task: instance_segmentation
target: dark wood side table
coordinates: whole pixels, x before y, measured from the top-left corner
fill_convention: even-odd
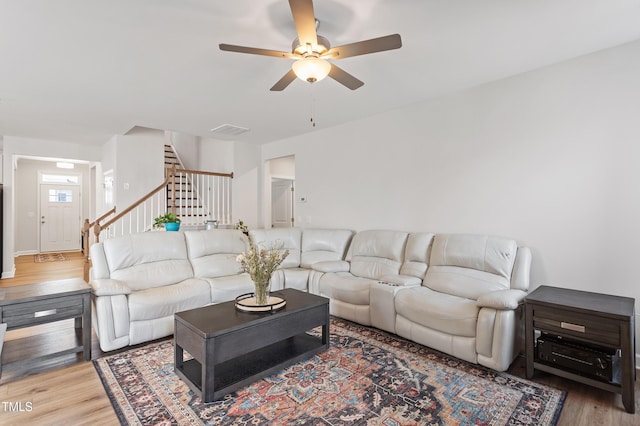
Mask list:
[[[286,299],[287,303],[282,310],[271,313],[247,313],[236,310],[234,301],[221,303],[181,312],[175,314],[174,347],[175,352],[174,365],[176,374],[206,403],[219,399],[225,395],[277,371],[329,348],[329,299],[294,289],[286,289],[272,293]],[[319,326],[323,329],[320,337],[313,336],[305,332]],[[194,358],[184,361],[184,351]]]
[[[634,387],[636,375],[635,352],[635,315],[634,310],[635,300],[631,298],[546,286],[540,286],[525,298],[525,324],[526,376],[531,379],[535,369],[543,371],[609,391],[622,394],[623,405],[628,413],[635,413],[635,391]],[[540,359],[535,349],[536,339],[536,331],[577,343],[581,345],[620,350],[619,378],[608,381]]]
[[[7,324],[7,330],[10,330],[75,318],[75,327],[81,331],[81,337],[76,337],[73,347],[62,349],[56,352],[43,354],[37,353],[37,349],[25,344],[25,351],[19,351],[19,359],[9,360],[10,347],[20,345],[21,341],[29,338],[13,340],[5,343],[0,364],[0,377],[2,372],[2,364],[33,363],[65,354],[83,352],[84,360],[89,361],[91,357],[91,307],[90,300],[91,288],[83,279],[79,278],[68,279],[52,281],[36,284],[24,285],[0,288],[0,322]]]

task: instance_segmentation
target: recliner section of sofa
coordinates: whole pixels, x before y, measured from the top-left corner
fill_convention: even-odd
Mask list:
[[[114,238],[92,245],[90,249],[92,264],[90,284],[93,290],[93,322],[102,350],[108,351],[170,335],[173,331],[173,314],[179,311],[202,306],[210,301],[211,288],[206,281],[194,278],[192,266],[188,258],[184,233],[154,232],[127,235],[120,238]]]

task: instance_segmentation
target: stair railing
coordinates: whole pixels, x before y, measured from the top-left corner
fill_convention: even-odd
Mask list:
[[[182,225],[191,226],[198,226],[203,224],[208,220],[213,220],[220,224],[227,225],[232,224],[232,211],[231,206],[232,200],[231,181],[234,173],[227,173],[205,172],[186,169],[178,169],[174,167],[169,172],[171,177],[167,200],[170,210],[181,219]],[[180,197],[180,192],[186,192],[190,185],[192,194],[189,198]]]
[[[166,144],[164,148],[170,148],[177,161],[171,168],[175,178],[167,192],[168,204],[171,208],[172,212],[180,216],[182,220],[192,225],[202,224],[206,220],[213,220],[219,223],[226,222],[226,210],[223,205],[216,206],[214,201],[211,197],[211,193],[221,194],[222,199],[226,199],[223,194],[227,189],[223,183],[229,181],[223,176],[208,176],[203,173],[194,173],[186,168],[179,154],[171,144]],[[216,188],[214,192],[212,186]]]
[[[220,173],[181,169],[177,169],[174,165],[171,169],[167,169],[167,173],[163,182],[130,206],[114,216],[115,207],[91,223],[86,218],[82,229],[84,246],[85,266],[84,279],[89,281],[89,245],[107,239],[133,233],[152,231],[155,218],[170,211],[180,217],[182,226],[199,226],[204,224],[206,220],[216,220],[219,225],[233,225],[231,202],[231,182],[234,173]],[[202,216],[199,205],[179,205],[176,188],[187,179],[198,180],[200,187],[208,189],[202,194],[202,203],[206,206],[207,216]],[[89,235],[93,229],[93,238]],[[107,218],[106,222],[100,223]]]
[[[115,214],[116,210],[115,205],[114,207],[98,218],[92,222],[85,218],[81,232],[82,240],[81,245],[82,252],[85,259],[84,266],[84,272],[85,280],[87,280],[90,266],[89,259],[89,248],[91,244],[95,242],[95,240],[92,236],[90,231],[96,224]]]

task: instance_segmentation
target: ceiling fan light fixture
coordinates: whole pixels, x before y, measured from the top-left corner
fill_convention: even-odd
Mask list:
[[[292,66],[292,69],[299,79],[312,83],[324,79],[329,73],[331,69],[331,65],[327,60],[311,56],[295,61]]]

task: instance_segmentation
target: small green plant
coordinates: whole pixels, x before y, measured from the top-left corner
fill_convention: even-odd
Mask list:
[[[153,228],[156,228],[163,227],[165,223],[180,223],[180,219],[173,213],[170,212],[163,215],[159,216],[154,219]]]
[[[235,224],[235,229],[241,230],[244,233],[248,233],[249,230],[247,225],[241,220]]]

